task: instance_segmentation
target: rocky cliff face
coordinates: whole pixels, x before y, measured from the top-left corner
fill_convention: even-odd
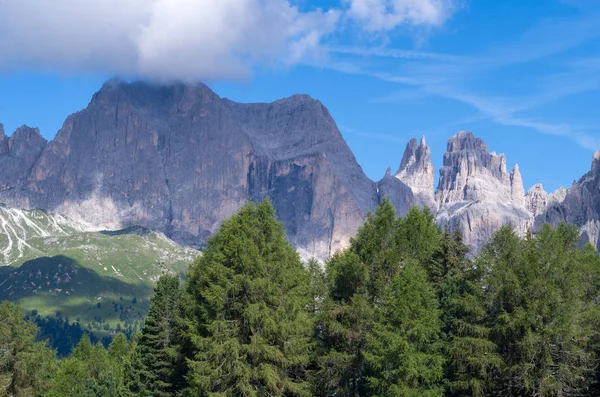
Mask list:
[[[3,127],[0,123],[0,170],[2,170],[2,175],[0,178],[0,190],[10,189],[16,186],[26,178],[45,147],[47,142],[40,134],[38,129],[34,129],[24,126],[21,127],[14,132],[10,138],[5,136]]]
[[[486,144],[469,132],[460,132],[449,139],[441,170],[439,183],[435,196],[439,206],[437,217],[439,224],[448,223],[452,228],[459,227],[463,233],[466,244],[476,249],[484,244],[494,232],[503,225],[510,223],[523,233],[532,215],[524,206],[525,197],[521,175],[517,165],[509,175],[506,168],[506,157],[489,151]]]
[[[291,241],[304,253],[324,257],[345,246],[365,218],[381,199],[377,185],[366,177],[341,135],[328,111],[319,101],[300,95],[268,104],[240,104],[221,98],[204,85],[159,87],[143,83],[127,83],[111,81],[95,94],[87,108],[69,117],[53,141],[47,145],[36,130],[20,129],[9,139],[7,153],[0,154],[0,162],[13,172],[0,174],[0,202],[23,208],[44,208],[103,229],[118,229],[133,225],[140,225],[161,231],[178,242],[201,247],[223,221],[247,201],[270,198],[286,227]],[[401,183],[383,190],[407,209],[412,198]],[[3,133],[0,148],[5,147]]]
[[[396,174],[389,172],[377,184],[367,178],[346,144],[328,111],[320,102],[305,95],[297,95],[271,103],[242,104],[221,98],[204,85],[155,86],[148,84],[110,81],[95,94],[87,108],[69,117],[53,141],[47,143],[35,128],[21,127],[8,138],[0,124],[0,202],[24,209],[39,208],[63,214],[88,228],[116,230],[136,225],[152,228],[185,245],[201,247],[223,221],[247,201],[270,198],[286,228],[291,241],[304,256],[314,255],[323,258],[346,246],[367,215],[385,197],[389,198],[401,216],[414,204],[432,207],[439,223],[461,228],[468,245],[477,250],[500,226],[511,223],[522,233],[545,222],[556,224],[562,220],[581,226],[584,240],[600,245],[600,152],[594,156],[591,171],[569,189],[549,194],[538,184],[526,194],[518,165],[509,173],[505,156],[490,152],[484,142],[469,132],[461,132],[450,138],[440,171],[439,184],[434,195],[434,169],[425,139],[409,141]]]
[[[535,228],[539,228],[544,223],[549,223],[555,226],[562,222],[576,225],[580,227],[582,233],[581,237],[583,242],[588,242],[600,249],[600,152],[596,152],[593,158],[591,170],[586,174],[577,182],[572,185],[567,191],[563,190],[555,193],[553,199],[550,200],[544,211],[538,214],[535,219]]]
[[[416,139],[410,140],[406,147],[400,166],[395,175],[395,177],[406,184],[412,191],[415,197],[416,203],[421,206],[427,206],[435,210],[436,206],[434,195],[434,185],[435,173],[433,164],[431,158],[431,151],[429,147],[426,143],[425,137],[422,137],[419,145]]]

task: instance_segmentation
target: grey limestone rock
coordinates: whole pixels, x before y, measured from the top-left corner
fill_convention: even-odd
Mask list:
[[[424,135],[418,144],[416,139],[410,140],[406,147],[400,166],[395,175],[395,177],[409,186],[414,194],[416,203],[421,206],[427,206],[435,210],[434,187],[435,172],[431,157],[431,151],[426,142]]]
[[[554,226],[562,222],[575,225],[580,228],[582,242],[588,242],[600,249],[600,152],[596,152],[593,157],[591,170],[578,181],[573,184],[568,190],[561,189],[553,195],[553,200],[548,205],[542,213],[536,216],[534,225],[537,230],[543,223],[549,223]]]
[[[506,157],[489,151],[486,144],[469,132],[460,132],[448,140],[447,151],[444,155],[443,166],[440,171],[440,180],[435,196],[439,206],[437,217],[438,223],[460,228],[464,236],[466,244],[475,250],[481,247],[497,229],[506,224],[511,224],[521,233],[525,232],[532,215],[525,206],[525,197],[522,179],[518,166],[509,174],[506,169]]]
[[[4,133],[4,128],[0,124],[0,170],[2,170],[0,181],[0,191],[11,189],[15,189],[29,174],[32,168],[47,144],[47,142],[40,134],[39,130],[25,126],[18,128],[10,137],[6,137]]]
[[[240,104],[221,98],[203,84],[158,86],[140,82],[109,81],[95,94],[87,108],[68,117],[58,134],[48,145],[36,138],[33,130],[19,130],[9,142],[9,155],[1,154],[0,160],[14,165],[13,158],[18,158],[18,172],[0,176],[0,201],[22,208],[42,208],[61,213],[99,229],[119,229],[134,225],[140,225],[161,231],[179,243],[201,247],[223,221],[247,201],[270,198],[292,241],[303,254],[325,257],[346,245],[366,216],[378,203],[377,185],[363,173],[326,108],[318,101],[304,95],[298,95],[272,103]]]

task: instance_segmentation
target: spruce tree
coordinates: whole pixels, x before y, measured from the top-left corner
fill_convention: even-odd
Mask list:
[[[493,380],[502,367],[502,359],[497,353],[497,346],[490,339],[491,330],[488,324],[488,316],[485,291],[483,282],[485,274],[481,268],[467,258],[468,248],[462,243],[462,235],[457,228],[451,233],[446,228],[439,251],[434,257],[432,269],[437,269],[430,275],[439,287],[439,294],[442,313],[442,328],[444,337],[445,373],[447,387],[446,396],[466,396],[481,397],[489,395],[493,390],[494,384]]]
[[[193,348],[190,355],[189,392],[194,395],[251,396],[310,396],[307,368],[311,357],[313,324],[309,312],[311,296],[309,274],[303,266],[296,252],[286,239],[283,225],[277,221],[273,205],[266,201],[260,204],[249,204],[223,223],[219,231],[210,238],[202,256],[190,266],[186,288],[186,314],[190,344]]]
[[[327,280],[329,288],[329,296],[325,299],[324,310],[321,317],[318,337],[319,343],[319,371],[316,376],[314,394],[321,395],[361,396],[367,392],[366,371],[364,352],[368,336],[372,329],[376,307],[381,301],[384,288],[400,269],[400,257],[394,237],[394,231],[396,227],[396,213],[391,203],[386,198],[376,209],[374,214],[369,213],[365,222],[359,230],[355,238],[351,239],[350,248],[344,252],[335,254],[327,264]]]
[[[469,248],[463,243],[463,238],[462,233],[458,227],[451,232],[447,223],[444,232],[439,238],[439,243],[433,252],[430,260],[425,262],[424,265],[427,270],[429,278],[432,283],[439,292],[444,281],[447,277],[462,276],[467,270],[469,263],[467,256],[469,252]]]
[[[369,277],[368,268],[352,250],[336,254],[330,259],[327,265],[327,275],[330,295],[326,298],[317,336],[319,342],[319,370],[316,375],[313,394],[321,396],[359,396],[365,394],[367,385],[364,377],[365,367],[364,349],[366,345],[367,337],[371,331],[375,309],[373,303],[368,297]]]
[[[136,344],[130,367],[127,376],[127,383],[132,393],[142,395],[161,397],[173,396],[184,387],[184,378],[185,366],[180,348],[181,332],[181,319],[180,315],[181,293],[179,277],[174,275],[163,275],[159,279],[155,288],[155,294],[151,299],[149,311],[140,336]]]
[[[435,216],[427,207],[424,209],[412,206],[406,216],[398,219],[395,234],[395,238],[398,251],[403,258],[416,260],[418,263],[427,268],[433,257],[439,249],[441,238],[441,232],[435,221]]]
[[[522,243],[514,232],[506,228],[499,231],[486,248],[482,257],[491,271],[488,284],[491,299],[490,306],[493,322],[492,335],[507,366],[497,388],[498,393],[504,395],[561,396],[566,395],[583,395],[588,391],[596,362],[590,343],[590,338],[594,333],[594,323],[590,322],[590,306],[586,300],[589,289],[587,266],[582,255],[585,251],[578,247],[579,235],[576,229],[562,224],[555,230],[546,224],[535,237],[529,235]]]

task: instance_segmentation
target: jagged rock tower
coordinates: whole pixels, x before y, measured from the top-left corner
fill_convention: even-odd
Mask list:
[[[462,131],[450,138],[443,159],[443,166],[440,170],[440,179],[435,198],[439,208],[437,218],[440,224],[450,223],[451,228],[459,227],[463,233],[466,243],[473,248],[481,247],[497,229],[506,224],[513,224],[521,233],[525,230],[532,216],[525,206],[525,197],[522,179],[517,165],[509,175],[506,165],[506,156],[489,151],[484,141],[470,133]]]
[[[437,208],[434,197],[434,168],[431,157],[431,151],[429,147],[426,143],[425,137],[423,135],[419,145],[416,139],[410,140],[406,147],[400,166],[395,175],[395,177],[403,182],[410,187],[415,197],[416,204],[423,206],[427,206],[434,210]]]

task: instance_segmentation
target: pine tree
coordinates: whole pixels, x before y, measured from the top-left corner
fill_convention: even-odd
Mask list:
[[[439,292],[442,284],[447,277],[460,277],[466,272],[470,262],[466,259],[470,249],[463,243],[463,238],[462,233],[459,228],[456,228],[450,233],[448,224],[446,224],[444,232],[440,237],[440,241],[432,255],[431,260],[423,264],[427,270],[430,280]]]
[[[4,301],[0,306],[0,396],[22,396],[33,395],[44,392],[48,388],[50,379],[54,375],[56,352],[48,348],[46,342],[35,342],[38,331],[37,325],[25,320],[25,314],[23,310],[12,302]]]
[[[123,333],[118,333],[113,339],[108,348],[108,352],[111,369],[111,374],[109,377],[108,381],[115,384],[114,386],[110,385],[115,390],[119,396],[128,394],[128,390],[125,384],[125,371],[129,362],[131,351],[131,344]]]
[[[321,317],[318,337],[319,343],[319,371],[315,378],[314,393],[320,395],[360,396],[367,392],[364,351],[368,336],[372,329],[376,305],[380,302],[384,288],[400,269],[400,257],[394,237],[394,231],[396,227],[396,214],[392,204],[386,198],[376,209],[374,214],[369,213],[366,220],[350,243],[350,248],[342,253],[335,254],[327,264],[327,280],[329,288],[329,296],[325,299],[324,310]]]
[[[439,249],[441,238],[441,232],[435,221],[435,216],[427,207],[423,210],[413,205],[410,209],[406,216],[398,219],[395,236],[398,251],[402,256],[402,258],[416,260],[418,263],[427,268],[433,257]]]
[[[589,290],[587,267],[582,260],[582,249],[577,246],[579,238],[578,231],[564,224],[553,230],[548,224],[542,228],[535,237],[529,236],[522,243],[512,230],[502,229],[494,237],[482,256],[491,270],[488,284],[491,298],[490,308],[494,317],[492,335],[507,366],[502,377],[497,391],[504,395],[523,395],[546,396],[581,395],[587,392],[595,364],[595,357],[590,348],[590,338],[594,332],[586,297]]]
[[[310,277],[292,246],[287,242],[283,226],[275,217],[274,207],[267,201],[260,204],[249,204],[223,223],[219,231],[210,239],[202,256],[190,266],[186,288],[188,335],[194,348],[190,359],[189,392],[195,395],[257,396],[310,395],[307,370],[312,352],[311,335],[314,326],[308,309],[310,305]]]
[[[327,275],[330,294],[325,301],[318,334],[319,346],[319,371],[316,375],[313,394],[321,396],[357,396],[364,395],[367,385],[364,377],[365,365],[364,350],[368,335],[371,331],[375,309],[372,301],[368,298],[369,276],[368,268],[353,251],[349,250],[334,255],[327,264]]]
[[[446,227],[440,248],[433,261],[433,278],[439,287],[439,294],[442,313],[442,322],[446,363],[445,373],[448,396],[468,396],[481,397],[489,395],[493,389],[493,377],[498,374],[502,366],[502,359],[497,353],[497,347],[490,339],[490,331],[483,280],[485,275],[481,268],[467,259],[468,248],[462,243],[462,235],[457,228],[451,234]]]
[[[368,335],[365,351],[369,391],[368,395],[377,396],[442,396],[443,356],[440,351],[440,341],[441,325],[439,316],[438,303],[435,291],[428,280],[427,274],[421,266],[413,261],[405,262],[402,269],[386,288],[385,296],[381,305],[378,309],[372,333]]]
[[[403,220],[397,221],[395,209],[388,199],[384,199],[382,203],[376,208],[374,216],[370,212],[365,223],[359,229],[355,238],[350,241],[351,251],[356,254],[359,260],[366,265],[368,274],[367,298],[374,302],[378,299],[385,286],[398,272],[401,254],[395,238],[398,233],[396,232],[398,221],[402,224]]]
[[[183,377],[185,372],[183,357],[180,350],[181,328],[180,306],[181,302],[181,293],[179,277],[171,275],[162,275],[155,286],[155,294],[151,299],[149,311],[136,347],[127,376],[127,383],[132,393],[142,395],[162,397],[173,396],[185,386]]]

